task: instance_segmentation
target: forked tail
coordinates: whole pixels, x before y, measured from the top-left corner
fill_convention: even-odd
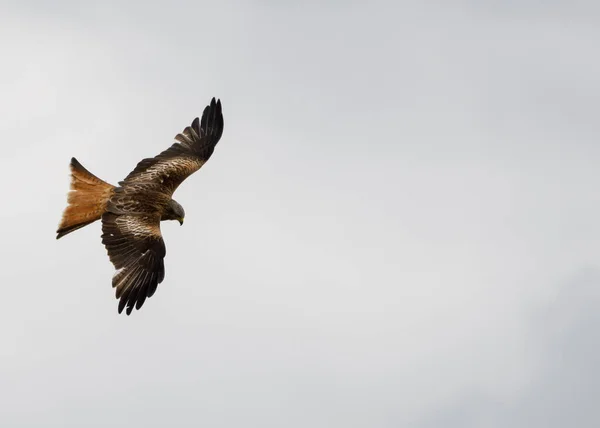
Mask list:
[[[106,208],[107,202],[113,193],[115,187],[92,174],[85,168],[73,157],[70,164],[71,176],[70,192],[68,194],[68,206],[64,211],[57,233],[56,240],[73,231],[83,227],[101,218]]]

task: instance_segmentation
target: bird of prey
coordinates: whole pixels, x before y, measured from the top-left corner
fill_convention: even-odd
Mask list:
[[[56,240],[101,218],[102,224],[102,241],[116,270],[111,283],[116,290],[119,315],[126,306],[126,314],[130,315],[134,307],[139,310],[147,299],[154,294],[159,283],[163,281],[165,273],[164,264],[166,249],[160,229],[160,221],[176,220],[182,225],[185,215],[183,207],[172,198],[173,193],[186,178],[199,169],[211,156],[222,135],[224,125],[221,102],[212,98],[211,103],[204,110],[200,121],[198,117],[181,133],[175,136],[176,142],[167,149],[153,158],[147,158],[140,161],[135,168],[118,186],[114,186],[93,175],[74,158],[70,159],[71,180],[67,207],[64,211],[57,233]]]

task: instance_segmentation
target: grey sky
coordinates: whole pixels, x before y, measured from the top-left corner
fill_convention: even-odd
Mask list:
[[[3,5],[0,15],[0,121],[3,242],[0,248],[4,294],[0,304],[0,381],[0,426],[33,426],[394,427],[592,427],[600,424],[593,400],[598,392],[600,243],[598,180],[600,121],[599,7],[593,2],[334,2],[309,4],[226,2],[143,2],[25,2]],[[112,271],[96,223],[57,242],[53,235],[67,199],[69,158],[74,155],[93,173],[115,184],[142,158],[158,154],[215,96],[222,99],[226,130],[211,160],[180,187],[174,197],[186,208],[186,223],[162,225],[167,248],[166,277],[154,297],[130,317],[118,316],[110,282]]]

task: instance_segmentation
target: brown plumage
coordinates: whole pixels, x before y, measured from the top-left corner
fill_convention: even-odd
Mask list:
[[[102,218],[102,241],[116,270],[112,282],[119,300],[118,313],[122,312],[125,307],[128,316],[134,308],[140,309],[147,298],[152,296],[164,278],[164,259],[166,251],[160,228],[160,221],[177,220],[182,224],[185,214],[182,206],[171,198],[180,184],[190,175],[199,169],[209,159],[222,135],[224,125],[221,103],[213,99],[203,112],[202,119],[196,118],[189,127],[175,137],[176,143],[155,157],[143,159],[129,175],[116,186],[106,183],[85,169],[74,157],[71,161],[71,187],[68,197],[68,203],[57,231],[56,239]]]

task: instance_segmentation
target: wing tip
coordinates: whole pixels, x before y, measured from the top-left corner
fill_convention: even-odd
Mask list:
[[[224,125],[222,110],[221,100],[213,96],[209,105],[206,106],[202,115],[201,123],[199,124],[202,135],[207,136],[211,139],[214,145],[216,145],[222,136]]]

